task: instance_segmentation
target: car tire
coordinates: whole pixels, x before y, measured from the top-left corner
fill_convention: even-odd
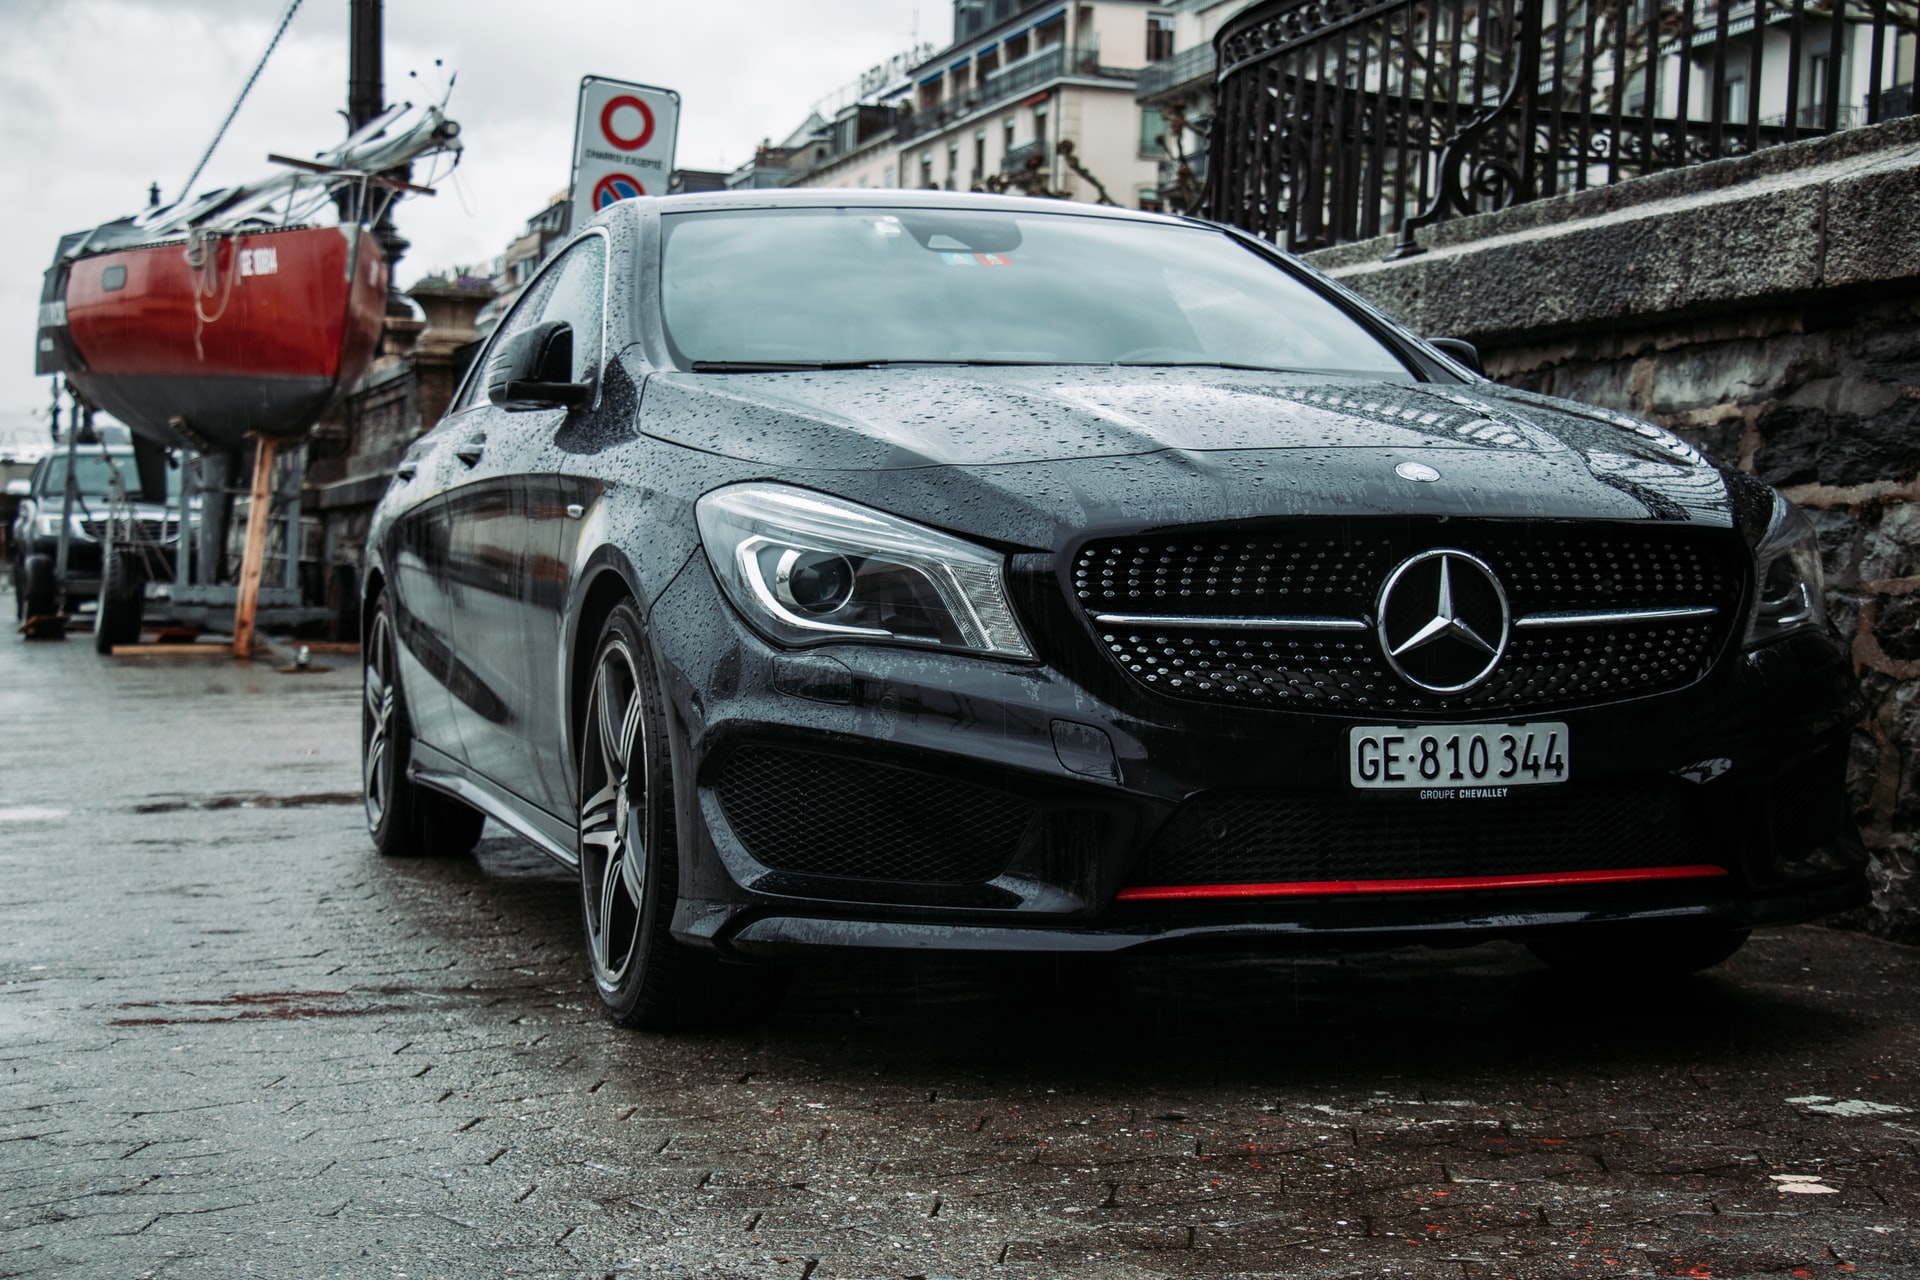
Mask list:
[[[395,629],[384,597],[377,605],[364,650],[362,753],[363,797],[369,832],[376,849],[385,856],[457,857],[473,851],[484,826],[484,815],[452,797],[420,786],[407,777],[413,739],[399,669]]]
[[[138,643],[144,612],[144,582],[137,563],[120,547],[109,545],[104,551],[102,575],[95,615],[94,644],[96,651],[104,655],[110,654],[115,646]]]
[[[579,735],[578,818],[582,916],[593,982],[611,1020],[626,1027],[660,1029],[699,1023],[754,1021],[777,1005],[785,974],[778,969],[730,964],[673,940],[670,928],[678,893],[679,851],[673,765],[661,690],[642,621],[630,603],[621,603],[607,617],[594,652],[591,683]]]
[[[23,566],[23,577],[20,595],[23,621],[34,618],[51,616],[57,611],[58,595],[53,558],[43,554],[26,556]]]
[[[1587,927],[1554,932],[1527,940],[1527,946],[1539,960],[1558,972],[1581,978],[1650,978],[1682,976],[1719,965],[1735,954],[1746,942],[1751,931],[1689,922]]]

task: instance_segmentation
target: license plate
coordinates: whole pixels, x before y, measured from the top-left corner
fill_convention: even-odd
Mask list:
[[[1506,787],[1564,783],[1568,778],[1569,732],[1564,722],[1534,722],[1503,725],[1360,726],[1350,730],[1350,784],[1361,789],[1391,789],[1454,790],[1454,798],[1478,798],[1480,794],[1497,795]]]

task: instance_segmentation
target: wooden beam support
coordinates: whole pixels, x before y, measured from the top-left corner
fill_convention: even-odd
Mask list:
[[[242,569],[235,609],[232,657],[239,659],[251,658],[254,646],[255,622],[269,527],[272,519],[272,480],[277,447],[274,438],[263,435],[253,435],[256,451],[247,523]]]

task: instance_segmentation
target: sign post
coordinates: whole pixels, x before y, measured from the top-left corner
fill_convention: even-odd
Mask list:
[[[596,213],[617,200],[638,196],[665,194],[674,163],[680,98],[676,91],[588,75],[582,79],[578,105],[570,198],[570,229],[580,227]]]

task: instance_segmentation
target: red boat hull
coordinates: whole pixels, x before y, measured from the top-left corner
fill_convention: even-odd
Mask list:
[[[85,396],[145,436],[192,449],[235,448],[251,432],[292,440],[304,435],[341,390],[366,373],[383,325],[387,281],[385,259],[375,239],[352,228],[323,227],[209,238],[200,267],[189,262],[187,243],[178,241],[85,257],[72,264],[66,285],[65,320],[83,369],[70,369],[68,377]]]

